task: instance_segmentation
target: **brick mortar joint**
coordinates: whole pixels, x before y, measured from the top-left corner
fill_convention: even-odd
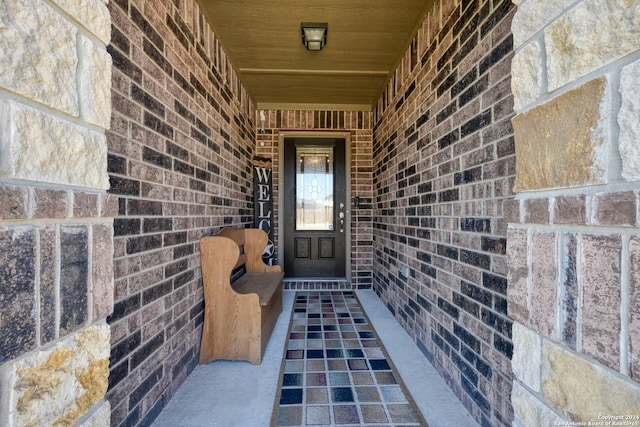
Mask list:
[[[0,227],[15,228],[44,228],[47,226],[54,226],[58,227],[71,226],[69,227],[78,226],[103,225],[112,226],[114,217],[69,217],[67,218],[37,218],[13,220],[0,219]]]
[[[529,223],[523,222],[521,223],[508,223],[508,230],[525,231],[530,230],[550,233],[557,232],[564,234],[583,234],[603,236],[609,235],[632,236],[637,236],[640,226],[617,226],[601,225],[579,224],[565,224],[563,223],[551,224]]]

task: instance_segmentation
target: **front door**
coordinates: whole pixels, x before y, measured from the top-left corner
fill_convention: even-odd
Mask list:
[[[284,269],[287,278],[322,278],[345,277],[345,238],[347,221],[346,210],[345,140],[338,138],[293,138],[285,137],[284,142],[284,189],[282,200],[283,205]]]

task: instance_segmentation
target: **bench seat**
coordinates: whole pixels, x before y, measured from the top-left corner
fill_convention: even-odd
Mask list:
[[[282,285],[282,281],[284,277],[284,273],[274,272],[272,273],[246,273],[232,284],[231,285],[233,290],[240,294],[247,294],[254,293],[258,294],[260,306],[268,306],[273,298],[277,296]]]
[[[218,235],[202,237],[200,243],[205,306],[205,313],[199,361],[202,365],[217,359],[238,360],[247,360],[254,364],[260,364],[269,339],[282,308],[283,274],[278,266],[266,266],[262,259],[262,253],[268,241],[267,233],[258,229],[241,229],[225,228]],[[232,273],[247,270],[231,284]]]

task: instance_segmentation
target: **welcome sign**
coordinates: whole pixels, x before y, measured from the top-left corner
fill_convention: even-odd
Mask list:
[[[253,162],[254,178],[254,226],[266,232],[269,238],[269,241],[263,253],[263,258],[266,264],[272,265],[274,261],[273,222],[272,181],[272,163],[271,159],[261,158],[254,158]]]

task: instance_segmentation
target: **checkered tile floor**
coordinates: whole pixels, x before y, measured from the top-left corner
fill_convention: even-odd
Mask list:
[[[287,344],[272,421],[273,426],[347,425],[352,426],[422,426],[427,425],[404,387],[353,291],[309,291],[296,293]]]

